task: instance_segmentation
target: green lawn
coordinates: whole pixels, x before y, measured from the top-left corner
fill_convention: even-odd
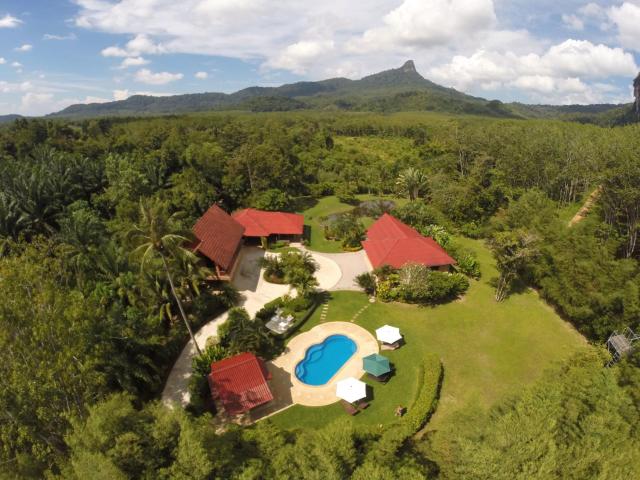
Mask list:
[[[374,398],[369,409],[354,417],[351,421],[375,425],[394,421],[393,411],[397,405],[409,406],[417,394],[418,363],[423,352],[436,352],[442,359],[446,371],[439,407],[428,428],[435,428],[451,419],[454,412],[471,402],[486,408],[498,400],[516,392],[539,377],[543,370],[553,362],[565,358],[577,349],[587,345],[583,338],[566,323],[532,291],[516,294],[500,304],[495,303],[489,281],[496,273],[493,260],[489,251],[481,242],[467,239],[458,240],[476,252],[481,263],[483,278],[473,282],[470,290],[462,300],[431,308],[399,304],[372,303],[355,321],[371,332],[387,323],[399,327],[405,336],[407,344],[394,352],[384,352],[396,366],[397,374],[384,386],[372,382]],[[337,403],[331,406],[315,408],[295,406],[271,418],[274,422],[284,428],[316,428],[336,418],[346,415]],[[333,292],[326,321],[349,321],[358,310],[369,303],[364,294],[353,292]],[[308,330],[320,322],[320,308],[301,330]]]
[[[343,251],[340,242],[325,239],[320,219],[329,215],[339,213],[346,212],[354,208],[354,206],[341,202],[335,195],[322,198],[313,206],[301,212],[305,218],[305,225],[310,226],[310,238],[309,249],[326,253],[338,253]],[[393,200],[398,205],[402,205],[406,203],[406,199],[391,198],[373,195],[357,195],[358,200],[363,201],[383,198]],[[361,220],[367,229],[373,223],[374,219],[367,217],[362,217]]]

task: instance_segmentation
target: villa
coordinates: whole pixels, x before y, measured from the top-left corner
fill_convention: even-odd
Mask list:
[[[269,402],[274,398],[267,382],[271,377],[263,361],[251,353],[241,353],[241,354],[212,363],[211,372],[208,377],[212,398],[219,400],[228,415],[237,415],[247,412],[254,408]]]
[[[227,213],[214,203],[195,224],[192,231],[197,240],[193,249],[194,252],[203,256],[213,263],[218,278],[228,281],[232,278],[238,257],[245,229]]]
[[[299,241],[302,237],[304,229],[304,219],[303,215],[281,212],[270,212],[253,209],[246,209],[238,211],[230,215],[214,203],[196,223],[192,230],[196,240],[193,246],[193,251],[209,260],[215,269],[217,277],[222,280],[229,280],[233,277],[240,250],[245,241],[255,244],[257,239],[264,239],[267,244],[272,239],[295,241]]]
[[[432,238],[423,236],[417,231],[389,214],[385,213],[367,230],[367,238],[362,245],[373,268],[377,268],[386,265],[396,268],[400,268],[407,263],[418,263],[442,271],[449,271],[451,267],[456,264],[455,260],[436,242]]]

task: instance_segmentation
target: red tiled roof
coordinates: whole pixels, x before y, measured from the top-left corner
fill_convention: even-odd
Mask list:
[[[250,208],[235,212],[232,217],[245,227],[245,236],[256,237],[265,237],[276,234],[287,235],[302,235],[304,227],[304,219],[303,215],[291,213],[264,211]]]
[[[419,263],[431,267],[456,264],[455,260],[448,255],[446,251],[431,238],[423,236],[414,229],[388,214],[384,214],[367,230],[367,239],[362,244],[373,267],[377,268],[383,265],[389,265],[395,268],[400,268],[407,263]]]
[[[201,253],[210,259],[223,269],[227,270],[231,267],[236,253],[240,245],[244,231],[244,227],[235,220],[217,205],[212,205],[196,223],[193,228],[193,232],[198,241],[195,246],[194,250]]]
[[[255,407],[273,400],[273,396],[267,383],[270,376],[263,362],[252,353],[244,353],[212,363],[208,378],[212,396],[220,398],[226,411],[230,414],[237,414],[245,412]]]

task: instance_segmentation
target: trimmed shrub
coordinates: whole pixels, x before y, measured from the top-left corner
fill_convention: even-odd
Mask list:
[[[444,372],[442,364],[436,355],[427,355],[423,361],[420,378],[421,384],[418,395],[412,406],[408,408],[407,414],[396,424],[389,427],[369,450],[366,460],[377,464],[391,464],[399,451],[407,440],[424,427],[437,407]]]

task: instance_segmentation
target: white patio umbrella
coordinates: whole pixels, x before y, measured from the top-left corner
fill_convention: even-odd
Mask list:
[[[376,329],[376,336],[379,341],[389,344],[392,344],[402,339],[399,328],[390,326],[385,324],[383,327]]]
[[[366,397],[366,384],[363,382],[353,377],[349,377],[342,380],[337,383],[336,392],[336,396],[350,403],[353,403]]]

